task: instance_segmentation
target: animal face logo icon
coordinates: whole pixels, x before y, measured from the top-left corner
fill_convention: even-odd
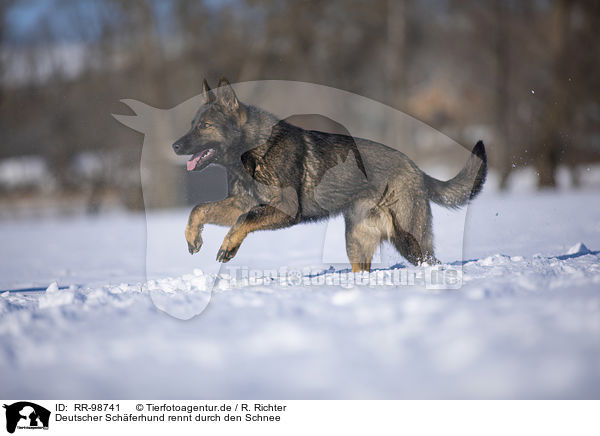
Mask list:
[[[23,402],[17,402],[10,405],[4,405],[6,417],[6,430],[10,433],[14,433],[17,428],[30,429],[37,429],[39,428],[48,429],[50,416],[50,411],[41,406],[31,402],[21,401]]]

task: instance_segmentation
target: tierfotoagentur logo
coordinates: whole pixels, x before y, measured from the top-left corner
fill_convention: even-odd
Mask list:
[[[222,269],[218,279],[218,287],[224,290],[238,287],[279,285],[284,286],[335,286],[349,289],[355,286],[372,287],[381,286],[396,287],[418,285],[430,290],[441,289],[458,289],[462,283],[462,270],[453,266],[434,265],[418,269],[398,268],[388,268],[376,269],[370,273],[354,273],[349,270],[336,271],[333,267],[328,270],[317,270],[306,267],[301,269],[282,267],[275,269],[257,269],[245,267],[227,266]]]
[[[51,412],[45,408],[37,404],[30,402],[22,401],[8,405],[4,404],[6,419],[6,430],[10,433],[14,433],[16,429],[24,429],[28,430],[37,429],[41,429],[48,430],[50,417]]]

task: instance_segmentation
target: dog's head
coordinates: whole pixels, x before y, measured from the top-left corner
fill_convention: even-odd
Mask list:
[[[238,99],[233,89],[227,79],[221,78],[216,93],[211,90],[206,80],[203,81],[203,102],[192,121],[190,130],[173,144],[173,149],[177,155],[189,155],[187,166],[188,171],[198,171],[213,163],[220,163],[227,164],[227,151],[240,142],[242,133],[241,128],[244,118],[245,109],[243,105]]]

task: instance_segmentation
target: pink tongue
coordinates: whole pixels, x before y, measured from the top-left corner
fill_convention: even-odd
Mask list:
[[[197,164],[200,159],[200,156],[198,156],[194,155],[191,159],[187,161],[187,170],[189,171],[193,171],[195,168]]]

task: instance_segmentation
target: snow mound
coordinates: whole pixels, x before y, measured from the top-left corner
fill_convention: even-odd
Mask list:
[[[507,264],[511,262],[511,260],[510,256],[499,254],[494,254],[496,255],[489,256],[479,261],[480,264],[484,266],[503,265]]]
[[[589,254],[591,251],[587,248],[585,244],[581,242],[578,242],[578,243],[572,246],[566,253],[567,255],[584,254]]]
[[[55,307],[59,306],[68,305],[72,303],[74,298],[74,293],[72,289],[67,290],[63,290],[59,289],[57,282],[52,282],[47,288],[43,296],[39,300],[39,308]]]

